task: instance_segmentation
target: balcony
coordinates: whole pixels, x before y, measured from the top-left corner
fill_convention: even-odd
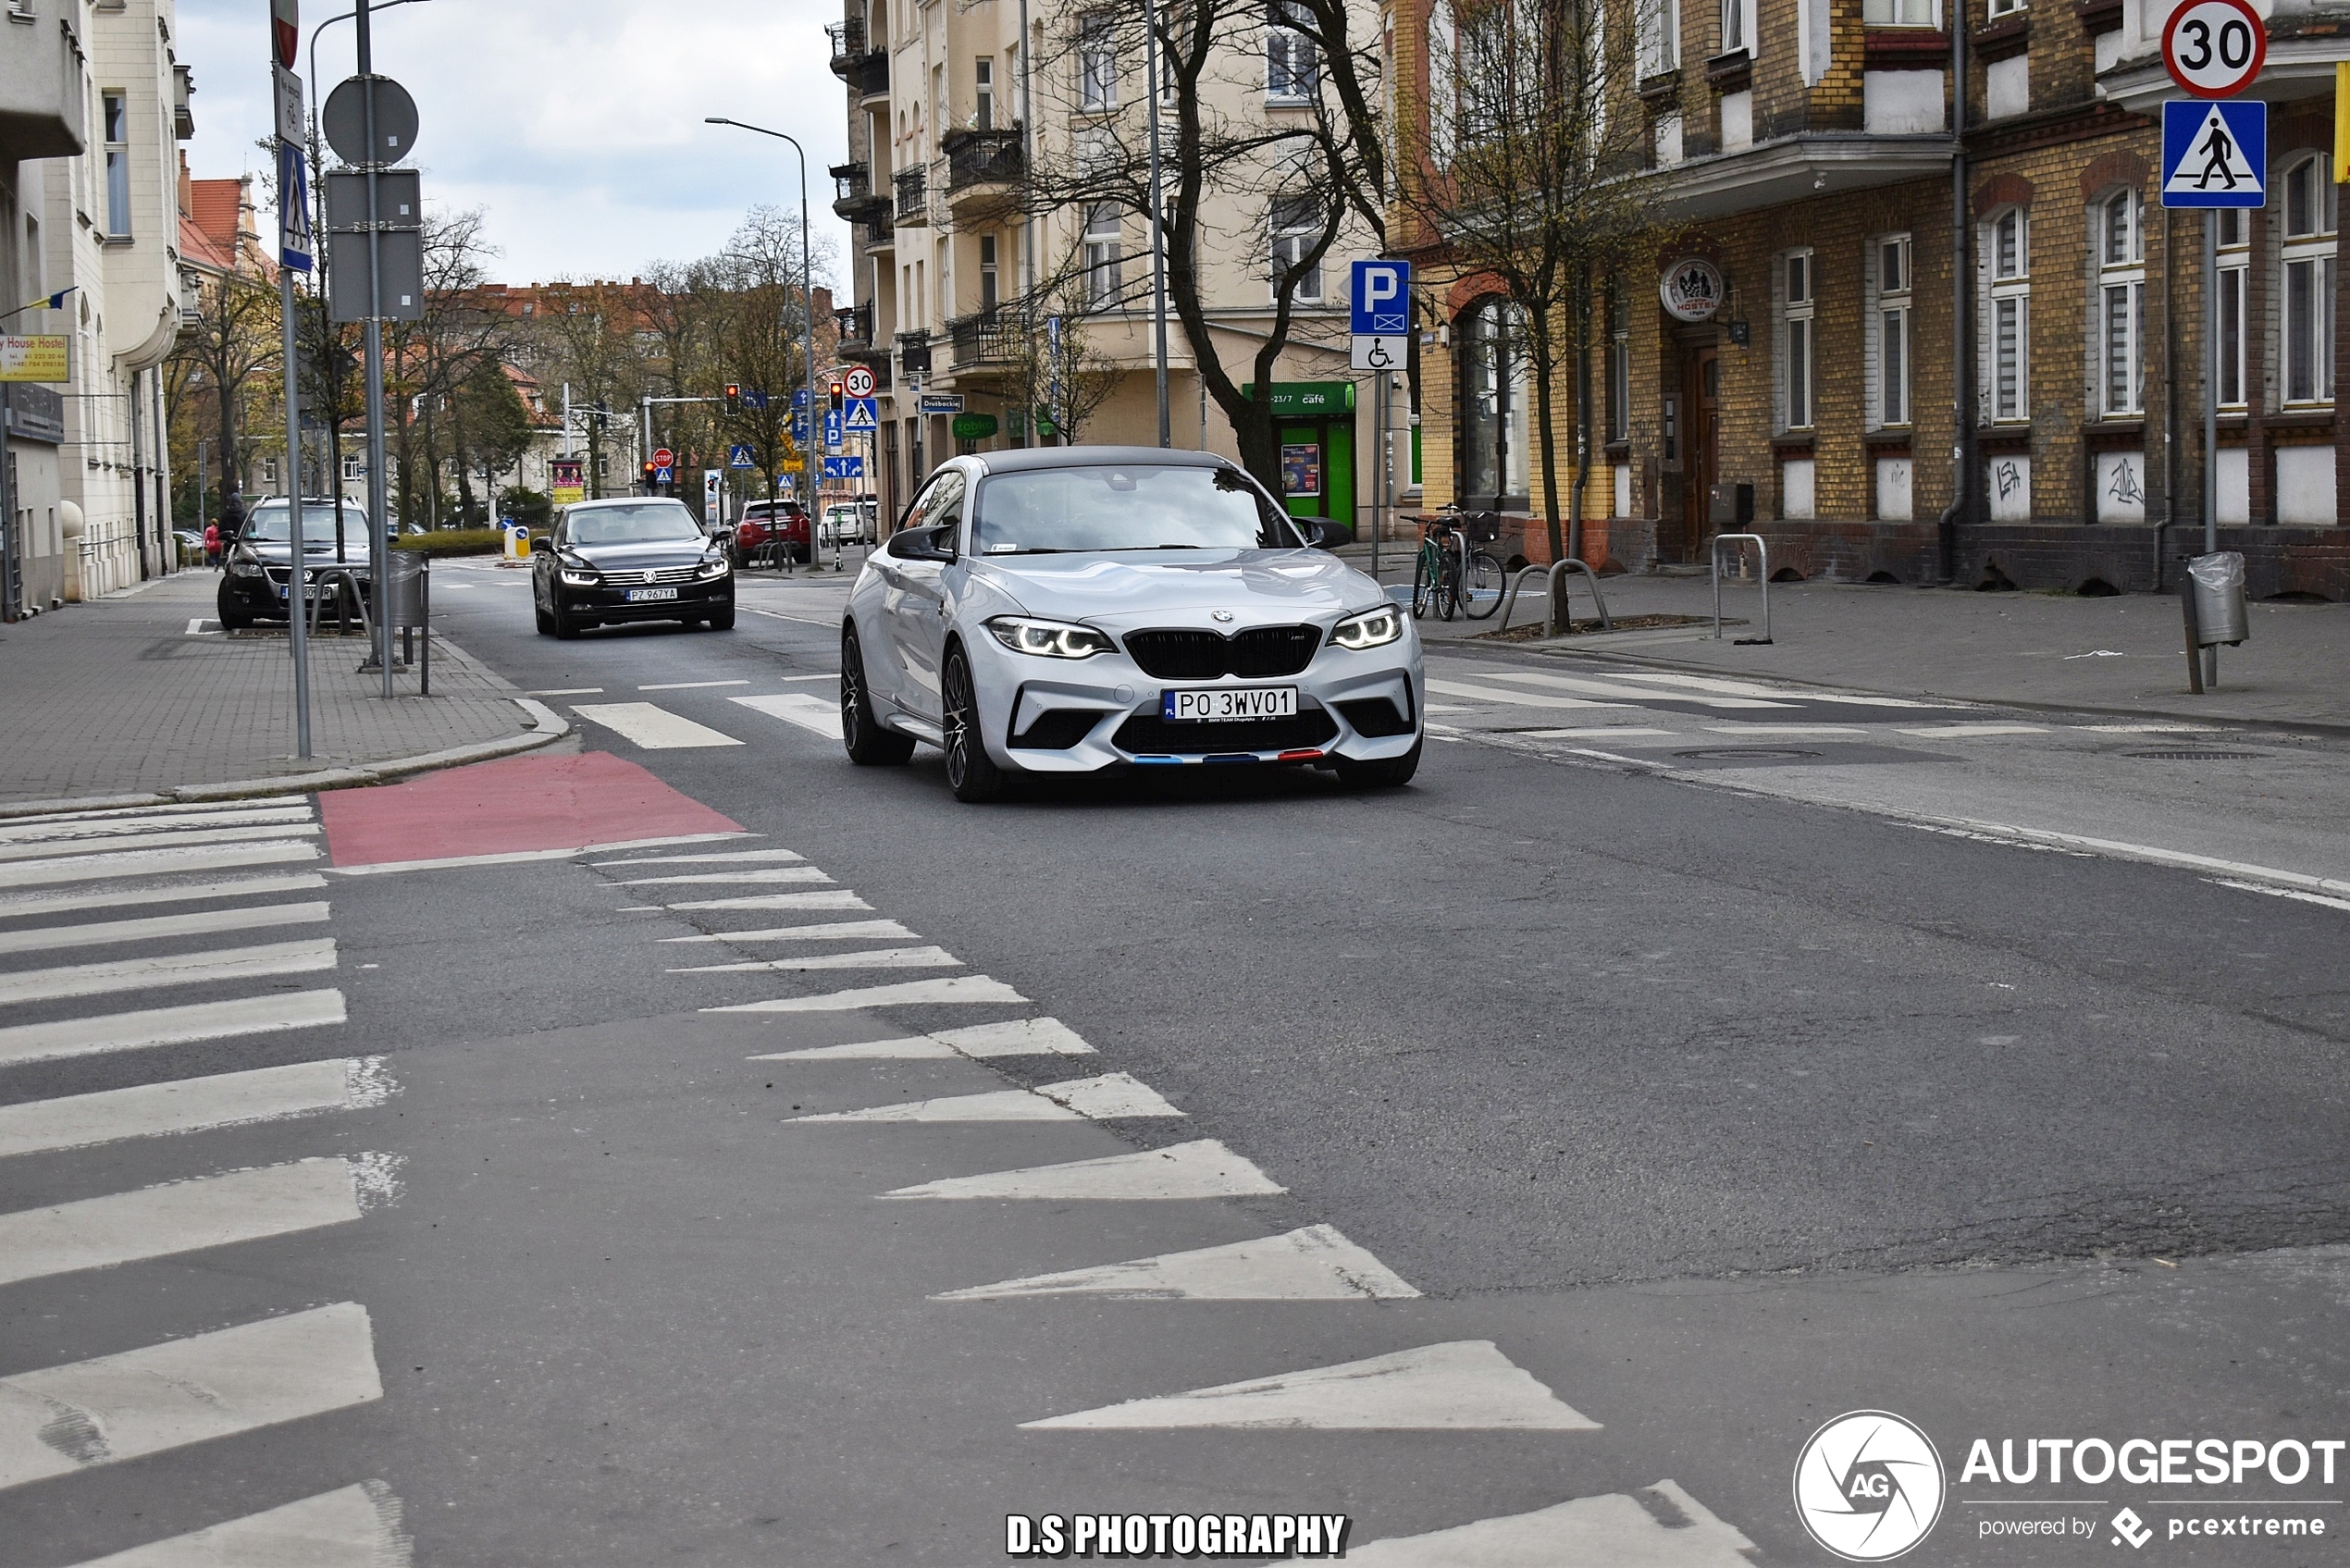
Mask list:
[[[941,139],[940,146],[947,160],[947,194],[949,210],[958,220],[985,216],[1016,204],[1024,173],[1024,153],[1021,130],[1016,129],[952,131]]]
[[[852,227],[852,241],[860,252],[868,253],[893,250],[895,229],[885,207],[877,221],[858,223]]]
[[[886,223],[890,215],[890,204],[887,195],[876,195],[872,191],[867,164],[860,161],[832,167],[830,172],[835,182],[836,195],[832,206],[836,216],[851,223],[872,224]]]
[[[28,6],[9,7],[12,20],[19,17],[37,25],[8,28],[10,48],[0,51],[0,141],[6,142],[11,161],[72,156],[84,152],[82,130],[86,117],[82,91],[83,68],[73,28],[74,6],[31,0]]]
[[[865,306],[839,309],[835,312],[837,336],[837,352],[844,359],[855,359],[872,351],[872,307]]]
[[[888,58],[886,49],[868,48],[862,19],[853,19],[827,25],[826,31],[832,41],[831,69],[864,99],[888,93]]]
[[[926,226],[930,221],[928,203],[927,169],[917,168],[897,174],[895,180],[895,216],[898,228]]]
[[[952,364],[956,370],[1008,365],[1018,359],[1020,338],[1016,318],[1006,313],[991,309],[946,322],[952,346]]]

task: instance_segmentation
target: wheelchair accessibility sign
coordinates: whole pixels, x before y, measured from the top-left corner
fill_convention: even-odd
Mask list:
[[[2171,208],[2256,208],[2264,207],[2268,105],[2262,101],[2220,101],[2173,100],[2164,103],[2161,205]]]

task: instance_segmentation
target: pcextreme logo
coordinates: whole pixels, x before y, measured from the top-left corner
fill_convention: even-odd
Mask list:
[[[1794,1500],[1802,1525],[1816,1542],[1836,1556],[1850,1562],[1875,1562],[1897,1558],[1922,1541],[1933,1528],[1944,1505],[1945,1472],[1937,1451],[1923,1429],[1900,1416],[1883,1411],[1857,1411],[1841,1415],[1822,1426],[1804,1445],[1794,1471]]]

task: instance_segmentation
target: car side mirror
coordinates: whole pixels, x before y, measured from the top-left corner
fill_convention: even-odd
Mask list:
[[[1327,518],[1295,518],[1294,522],[1305,535],[1308,547],[1332,550],[1353,542],[1353,530],[1339,522]]]

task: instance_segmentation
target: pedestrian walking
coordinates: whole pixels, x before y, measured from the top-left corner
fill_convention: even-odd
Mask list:
[[[220,569],[222,562],[222,548],[221,534],[217,522],[211,522],[206,525],[204,534],[204,545],[207,565],[216,570]]]

